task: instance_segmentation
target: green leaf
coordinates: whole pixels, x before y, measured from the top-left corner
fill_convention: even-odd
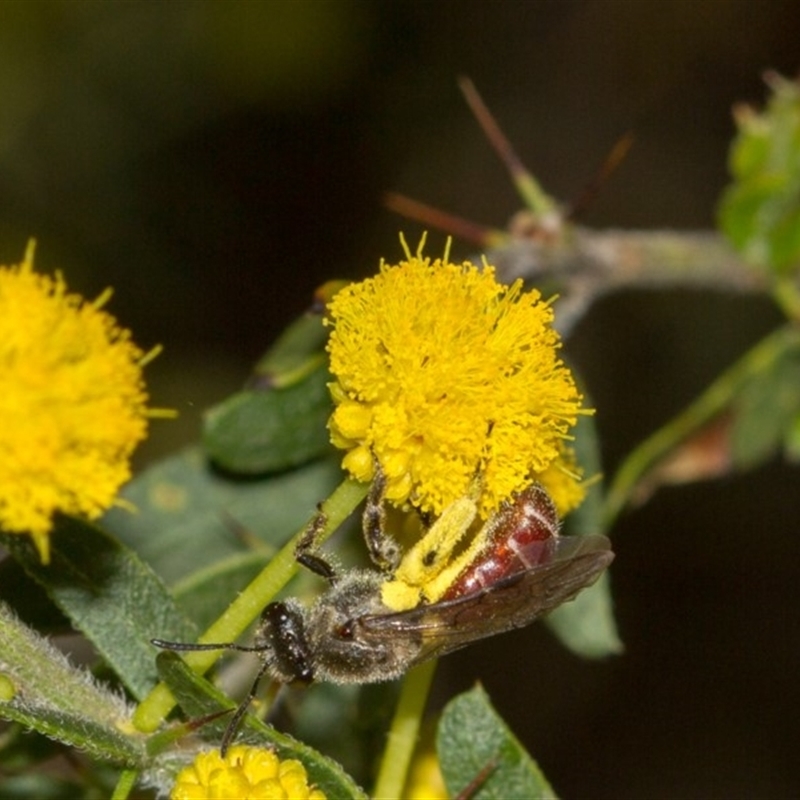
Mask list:
[[[731,174],[741,180],[762,174],[768,164],[771,150],[770,132],[772,128],[765,119],[741,108],[738,113],[740,133],[729,152],[729,166]]]
[[[734,181],[723,193],[719,210],[719,223],[722,230],[737,250],[752,264],[779,273],[795,271],[800,267],[800,85],[771,73],[768,77],[772,95],[763,114],[745,106],[737,108],[735,116],[739,132],[732,145],[729,162]]]
[[[325,498],[341,480],[341,470],[334,459],[319,461],[297,470],[262,480],[234,480],[213,470],[199,448],[191,447],[152,466],[125,487],[122,496],[138,510],[134,515],[123,509],[111,510],[102,523],[142,556],[170,586],[190,578],[194,573],[243,553],[261,552],[266,560],[307,522],[319,500]]]
[[[584,479],[587,483],[587,494],[580,506],[566,517],[565,526],[568,532],[573,535],[605,533],[602,518],[603,496],[602,464],[598,432],[594,415],[584,414],[578,416],[578,421],[573,430],[574,439],[573,444],[577,461],[583,472]],[[587,407],[592,408],[591,398],[576,371],[572,368],[577,377],[580,390],[584,396]]]
[[[734,417],[730,438],[732,459],[738,468],[743,469],[752,468],[772,457],[784,446],[790,449],[796,421],[800,412],[800,342],[790,337],[770,360],[764,359],[752,373],[737,394],[732,405]]]
[[[453,797],[477,780],[479,784],[470,796],[476,800],[507,800],[511,798],[525,798],[531,800],[557,797],[540,769],[492,706],[484,690],[478,686],[454,699],[445,707],[439,722],[437,734],[437,750],[444,779],[450,793]]]
[[[131,766],[141,764],[144,756],[143,737],[133,734],[124,735],[123,730],[133,730],[130,721],[132,710],[119,695],[104,688],[88,672],[76,668],[45,639],[20,622],[6,604],[0,603],[0,717],[18,722],[51,738],[85,751],[93,757]]]
[[[795,361],[800,350],[800,330],[795,324],[787,324],[762,339],[712,382],[691,404],[632,451],[619,468],[606,495],[604,519],[613,521],[626,505],[645,492],[649,494],[665,480],[658,473],[669,458],[692,437],[708,428],[709,424],[736,409],[737,401],[751,384],[761,382],[777,362],[787,358]],[[763,452],[772,435],[767,424],[764,432],[755,431],[750,445],[750,433],[742,438],[746,443],[741,456],[746,460],[751,447],[750,458],[755,459],[759,450]],[[791,422],[785,429],[784,446],[791,448],[793,426]],[[748,421],[757,429],[760,418],[747,413]],[[728,439],[723,443],[714,445],[718,450],[727,445]],[[701,475],[709,473],[707,468]],[[721,469],[716,467],[716,475]]]
[[[316,368],[323,356],[323,352],[328,336],[328,330],[325,326],[321,314],[315,313],[307,313],[292,322],[281,334],[257,364],[250,382],[253,388],[284,388],[297,382]],[[321,288],[324,295],[326,287],[333,289],[346,282],[334,282]],[[323,303],[327,298],[321,297]]]
[[[43,588],[28,575],[23,568],[14,558],[0,558],[0,601],[4,601],[13,607],[23,622],[43,634],[58,633],[69,628],[69,622],[49,598]]]
[[[327,385],[330,380],[326,360],[320,356],[314,369],[298,381],[284,388],[250,389],[234,395],[206,412],[204,420],[203,444],[210,458],[222,468],[236,474],[255,475],[284,470],[306,463],[331,451],[330,437],[326,426],[332,407]]]
[[[203,441],[208,456],[222,468],[236,474],[254,475],[280,471],[306,463],[331,451],[326,424],[332,408],[327,385],[330,380],[324,347],[328,334],[320,314],[309,313],[293,322],[257,364],[245,390],[232,396],[205,413]],[[323,303],[344,282],[330,282],[317,292],[317,304]]]
[[[307,770],[310,780],[329,798],[366,800],[366,796],[338,764],[304,744],[262,722],[251,715],[246,715],[238,739],[251,744],[271,747],[281,759],[293,758],[301,761]],[[158,657],[158,667],[162,678],[170,688],[188,717],[199,718],[235,708],[235,704],[202,677],[195,674],[175,653],[165,652]],[[219,741],[230,719],[229,714],[211,722],[203,728],[203,735],[212,737],[215,742]],[[174,755],[167,753],[165,759],[155,759],[159,768],[171,763],[176,772],[183,764],[174,764]],[[156,734],[153,741],[158,741],[164,734]]]
[[[371,784],[374,777],[374,769],[385,746],[386,736],[397,701],[400,683],[396,682],[363,685],[322,683],[315,684],[293,707],[292,731],[297,738],[341,764],[348,774],[363,785]]]
[[[787,430],[784,441],[784,452],[789,460],[796,463],[800,460],[800,413],[794,417]]]
[[[51,537],[51,561],[47,566],[41,563],[38,553],[28,538],[16,535],[3,535],[0,540],[21,564],[29,575],[43,587],[53,601],[87,637],[115,671],[135,697],[143,698],[155,683],[157,675],[150,638],[157,637],[179,640],[192,640],[197,631],[179,612],[166,588],[156,574],[131,550],[95,526],[77,519],[59,518]]]
[[[619,636],[613,612],[609,573],[605,572],[594,585],[584,590],[573,600],[559,607],[546,618],[547,624],[565,646],[578,655],[585,658],[601,658],[622,653],[624,648]]]
[[[594,585],[584,590],[573,600],[563,605],[546,617],[546,624],[566,647],[579,656],[586,658],[600,658],[620,653],[623,649],[614,617],[609,573],[605,572]],[[601,480],[595,479],[581,505],[566,518],[564,526],[565,532],[570,535],[584,535],[604,532],[603,517],[603,489]],[[578,461],[589,481],[600,474],[600,450],[594,416],[580,416],[575,431],[575,448]]]
[[[239,553],[225,558],[193,573],[174,587],[173,594],[180,609],[203,631],[210,626],[222,613],[230,603],[231,599],[257,575],[268,561],[268,556],[264,551]]]

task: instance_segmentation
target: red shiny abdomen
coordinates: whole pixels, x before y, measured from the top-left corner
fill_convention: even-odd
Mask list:
[[[443,601],[455,599],[492,585],[500,579],[549,561],[554,551],[559,525],[557,513],[547,492],[537,483],[518,493],[502,505],[491,521],[487,545],[476,558],[453,582],[442,597]]]

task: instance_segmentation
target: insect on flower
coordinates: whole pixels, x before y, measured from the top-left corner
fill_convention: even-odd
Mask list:
[[[466,519],[455,513],[456,531],[439,524],[448,514],[447,510],[415,546],[389,571],[351,570],[339,575],[316,549],[312,527],[298,546],[297,560],[329,580],[331,586],[308,609],[292,599],[265,606],[254,644],[194,644],[152,640],[156,646],[174,651],[228,649],[258,653],[263,663],[248,695],[235,714],[222,741],[225,751],[264,674],[281,683],[307,683],[317,680],[339,683],[370,683],[395,679],[420,662],[452,652],[477,640],[527,625],[564,603],[595,582],[614,558],[608,539],[600,535],[563,537],[558,534],[558,518],[549,497],[537,483],[505,502],[476,535],[476,545],[457,558],[453,555],[474,516],[475,503],[464,498],[460,510],[466,509]],[[398,611],[387,605],[385,588],[406,573],[417,576],[407,588],[415,599],[413,606]],[[395,550],[381,525],[366,523],[365,530],[371,552],[385,558]],[[380,519],[380,485],[368,500],[365,521]],[[412,556],[420,569],[404,569]]]

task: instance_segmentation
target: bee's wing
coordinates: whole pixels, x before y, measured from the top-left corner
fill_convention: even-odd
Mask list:
[[[359,620],[364,630],[377,637],[418,636],[422,641],[414,663],[445,654],[480,639],[509,630],[525,626],[574,597],[584,588],[592,585],[614,558],[609,540],[604,535],[585,536],[561,537],[556,544],[556,551],[551,561],[508,576],[483,589],[455,599],[400,612],[364,616]]]

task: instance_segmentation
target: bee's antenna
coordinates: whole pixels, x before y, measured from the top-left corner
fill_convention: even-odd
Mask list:
[[[176,642],[154,638],[149,641],[155,646],[164,649],[174,651],[199,651],[222,650],[226,649],[244,652],[263,652],[264,646],[244,646],[233,643],[192,643]]]

